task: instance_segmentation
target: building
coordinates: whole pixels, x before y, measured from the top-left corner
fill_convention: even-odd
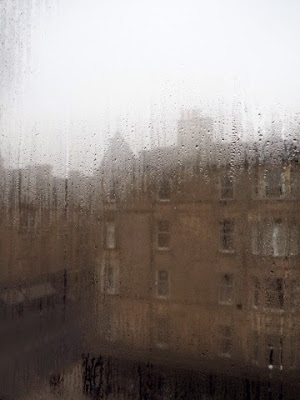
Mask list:
[[[98,283],[97,318],[98,324],[92,346],[95,352],[155,362],[189,367],[209,373],[246,376],[255,379],[282,379],[286,382],[296,380],[299,373],[299,302],[300,298],[299,259],[299,203],[300,173],[298,152],[288,152],[288,145],[282,146],[275,155],[259,149],[255,151],[255,142],[247,145],[254,150],[234,158],[226,146],[221,159],[217,154],[220,144],[215,142],[206,163],[197,156],[198,146],[192,154],[181,151],[181,145],[145,151],[131,161],[132,180],[127,182],[126,194],[118,202],[103,193],[103,200],[95,211],[102,223],[97,265]],[[179,121],[181,138],[185,138],[184,126],[190,127],[190,113],[187,122]],[[199,153],[206,154],[206,147]],[[104,167],[101,175],[107,175]]]

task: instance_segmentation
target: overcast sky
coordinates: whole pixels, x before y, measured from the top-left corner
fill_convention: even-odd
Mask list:
[[[161,144],[174,142],[175,122],[181,109],[192,107],[208,107],[221,101],[230,102],[237,93],[254,110],[258,107],[274,107],[278,110],[300,110],[300,27],[300,2],[296,0],[171,0],[126,0],[60,0],[57,8],[32,15],[37,21],[28,27],[17,26],[22,37],[29,28],[34,34],[30,41],[30,69],[22,77],[22,89],[14,100],[19,105],[8,118],[4,118],[3,155],[13,163],[18,149],[18,162],[21,166],[31,158],[54,163],[66,163],[72,168],[90,169],[97,164],[108,137],[118,128],[136,149],[150,144],[148,123],[155,120],[155,131],[159,132]]]

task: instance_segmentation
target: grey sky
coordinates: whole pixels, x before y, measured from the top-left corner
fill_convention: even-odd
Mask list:
[[[15,158],[15,147],[23,149],[19,161],[24,164],[31,158],[57,163],[69,156],[71,167],[90,168],[95,165],[110,133],[119,129],[137,148],[150,143],[148,126],[151,114],[162,137],[161,143],[171,143],[174,138],[174,123],[181,108],[199,106],[221,100],[231,103],[237,83],[239,94],[252,108],[273,106],[295,110],[300,110],[300,59],[299,55],[300,35],[300,2],[296,0],[225,0],[195,1],[167,0],[163,1],[111,0],[60,0],[58,11],[50,14],[36,15],[40,22],[32,27],[35,34],[31,42],[31,73],[24,74],[23,86],[13,124],[6,119],[5,128],[10,132],[2,143],[6,153],[10,144],[11,163]]]

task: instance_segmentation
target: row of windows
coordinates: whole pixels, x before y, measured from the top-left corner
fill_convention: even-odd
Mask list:
[[[271,278],[265,281],[261,282],[256,277],[252,279],[251,294],[251,301],[254,308],[264,307],[268,309],[280,310],[284,310],[286,304],[293,310],[297,310],[300,305],[300,283],[295,280],[285,280],[281,278]],[[220,276],[218,286],[218,298],[217,300],[220,305],[233,305],[235,301],[235,285],[234,274],[227,273]],[[102,274],[102,292],[109,294],[115,294],[118,292],[119,268],[106,259]],[[159,298],[169,298],[170,294],[170,273],[166,270],[162,269],[156,271],[156,296]]]
[[[260,336],[257,331],[253,331],[249,341],[250,359],[253,364],[266,367],[270,370],[276,369],[283,369],[283,366],[290,367],[295,367],[297,360],[297,341],[295,335],[291,334],[285,341],[289,343],[284,343],[283,335],[277,334],[265,334]],[[234,331],[233,326],[224,324],[217,327],[216,335],[217,339],[217,349],[219,357],[231,358],[233,355],[235,344]],[[157,318],[157,323],[155,341],[158,348],[169,348],[171,333],[169,318],[160,316],[162,317]]]
[[[249,338],[249,360],[252,364],[268,368],[269,370],[278,369],[283,369],[283,365],[288,368],[297,366],[297,338],[293,329],[288,328],[288,334],[283,335],[280,330],[276,333],[271,333],[265,332],[261,335],[256,331],[251,332]],[[216,326],[212,335],[216,338],[216,355],[223,358],[230,358],[234,357],[237,338],[236,338],[233,324],[227,324],[223,323]],[[117,322],[112,318],[106,332],[106,339],[110,341],[118,340],[121,337],[128,341],[129,334],[134,336],[141,332],[146,333],[145,326],[139,321],[126,321],[126,318]],[[171,324],[171,320],[169,316],[160,314],[162,315],[156,315],[153,328],[154,340],[155,345],[158,349],[167,350],[172,346],[172,338],[173,332]],[[190,331],[190,337],[195,339],[191,342],[198,347],[200,343],[200,337],[196,331]],[[124,336],[124,330],[126,331]]]
[[[286,304],[293,310],[298,310],[300,305],[300,283],[296,280],[291,279],[287,280],[280,278],[270,278],[261,282],[257,277],[252,278],[251,297],[251,301],[254,308],[264,307],[269,309],[280,310],[284,310]],[[219,304],[225,304],[230,305],[234,303],[235,292],[234,283],[234,274],[222,274],[219,284],[218,297]]]
[[[251,240],[252,254],[279,257],[293,255],[298,255],[299,249],[299,235],[298,228],[295,224],[290,224],[280,219],[272,219],[253,223],[251,227]],[[234,220],[226,219],[220,222],[220,251],[227,252],[235,252],[235,225]],[[171,238],[170,222],[166,220],[161,220],[157,222],[157,233],[156,242],[158,250],[170,250]],[[105,242],[106,249],[115,249],[117,244],[116,241],[116,224],[112,221],[106,223]]]
[[[298,198],[300,194],[300,169],[291,169],[284,167],[277,167],[262,171],[256,170],[252,177],[252,192],[254,198],[278,199],[291,197],[294,198]],[[235,197],[235,181],[231,171],[227,171],[220,176],[220,200],[233,200]],[[170,179],[162,179],[157,189],[157,199],[160,201],[170,201],[172,189]],[[108,200],[111,202],[116,202],[117,197],[116,188],[116,181],[113,180],[110,186]]]

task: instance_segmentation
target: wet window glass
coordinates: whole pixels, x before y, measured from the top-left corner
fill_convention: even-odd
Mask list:
[[[151,0],[0,0],[0,400],[100,399],[113,400],[300,400],[300,81],[300,2],[296,0],[227,0]]]

